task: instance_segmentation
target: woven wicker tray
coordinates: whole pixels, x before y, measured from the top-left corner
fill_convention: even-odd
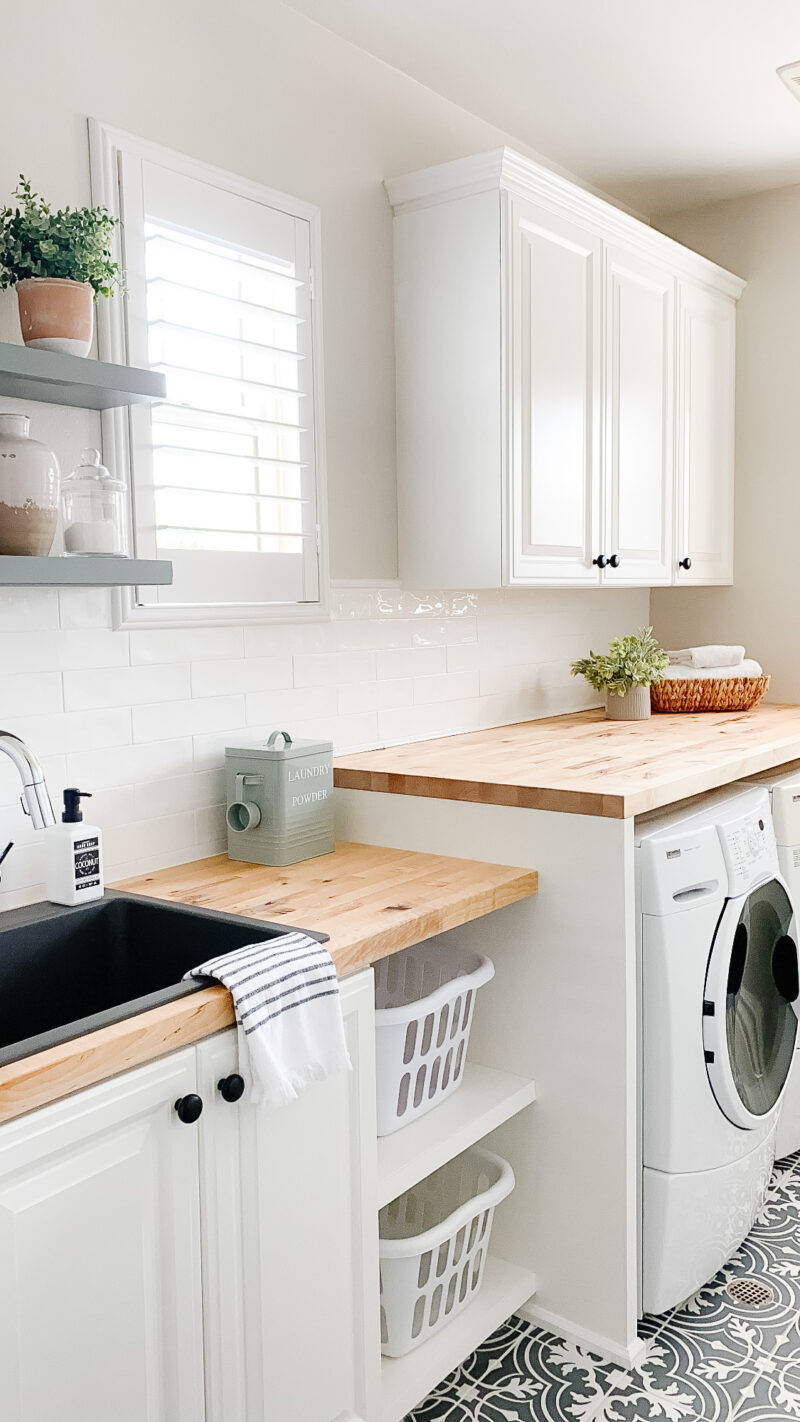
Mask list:
[[[746,711],[755,707],[765,695],[770,683],[770,675],[762,675],[757,677],[719,678],[667,679],[651,686],[651,708],[654,713],[685,713],[711,711]]]

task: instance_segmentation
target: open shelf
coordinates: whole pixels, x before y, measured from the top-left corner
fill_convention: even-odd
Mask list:
[[[535,1294],[535,1274],[489,1254],[480,1291],[462,1313],[421,1346],[400,1359],[383,1358],[381,1372],[382,1400],[382,1422],[399,1422],[435,1387],[498,1327]]]
[[[119,365],[57,352],[28,348],[23,345],[0,343],[0,395],[12,398],[98,410],[164,400],[166,391],[165,377],[161,373],[129,366]]]
[[[532,1080],[503,1072],[468,1061],[461,1086],[443,1103],[406,1127],[378,1140],[378,1204],[380,1208],[443,1164],[482,1138],[535,1100],[535,1085]]]
[[[169,560],[139,559],[100,555],[89,557],[50,556],[44,557],[0,555],[0,586],[169,586],[173,579],[173,567]]]

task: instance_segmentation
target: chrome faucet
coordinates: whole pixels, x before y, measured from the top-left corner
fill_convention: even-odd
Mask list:
[[[24,813],[30,816],[34,828],[40,829],[54,825],[56,821],[42,768],[37,758],[22,740],[12,733],[0,730],[0,750],[10,758],[18,770],[23,788],[21,802]]]

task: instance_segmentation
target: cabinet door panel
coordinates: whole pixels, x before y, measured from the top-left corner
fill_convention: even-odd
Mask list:
[[[607,517],[606,551],[619,557],[619,567],[606,569],[603,580],[610,585],[668,583],[671,577],[673,462],[675,278],[635,255],[609,246],[606,255],[607,324],[606,423],[606,461]]]
[[[5,1422],[204,1422],[200,1273],[197,1128],[180,1124],[172,1108],[176,1098],[195,1089],[195,1057],[192,1049],[137,1070],[4,1126],[0,1134],[0,1413]]]
[[[734,396],[735,392],[735,306],[732,300],[683,283],[680,292],[679,335],[679,376],[680,390],[676,517],[677,530],[674,580],[682,585],[733,582],[733,560]],[[692,562],[689,570],[679,567],[687,556]]]
[[[511,581],[597,584],[599,575],[593,564],[599,527],[599,464],[601,243],[596,237],[526,202],[515,200],[511,207],[511,376],[510,380],[511,520]]]
[[[210,1104],[202,1119],[202,1180],[209,1422],[329,1422],[377,1415],[379,1351],[373,1009],[372,975],[370,971],[341,984],[346,1030],[354,1071],[314,1085],[292,1104],[275,1110],[222,1100],[215,1083],[237,1068],[237,1039],[231,1031],[198,1047],[201,1092]]]

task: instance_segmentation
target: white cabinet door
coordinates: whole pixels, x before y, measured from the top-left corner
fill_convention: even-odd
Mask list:
[[[223,1099],[217,1084],[238,1069],[236,1035],[230,1031],[198,1046],[200,1090],[207,1105],[201,1121],[204,1276],[209,1422],[336,1422],[377,1416],[379,1353],[373,998],[372,973],[367,971],[341,984],[347,1037],[354,1070],[313,1086],[288,1107],[269,1109]]]
[[[672,572],[675,278],[667,271],[627,251],[611,246],[606,248],[606,375],[604,487],[606,532],[603,553],[609,560],[603,575],[604,584],[668,585]]]
[[[733,581],[733,532],[735,333],[736,310],[734,301],[704,288],[681,283],[679,297],[679,399],[675,554],[673,576],[677,584],[727,584]]]
[[[507,294],[510,313],[510,363],[507,393],[511,476],[509,582],[598,584],[599,572],[592,562],[600,551],[600,416],[602,249],[600,239],[530,203],[516,198],[510,205],[511,282]]]
[[[184,1050],[5,1125],[0,1132],[0,1418],[11,1422],[204,1422],[199,1229],[198,1149],[197,1126],[181,1124],[174,1110],[175,1099],[195,1091],[195,1050]]]

